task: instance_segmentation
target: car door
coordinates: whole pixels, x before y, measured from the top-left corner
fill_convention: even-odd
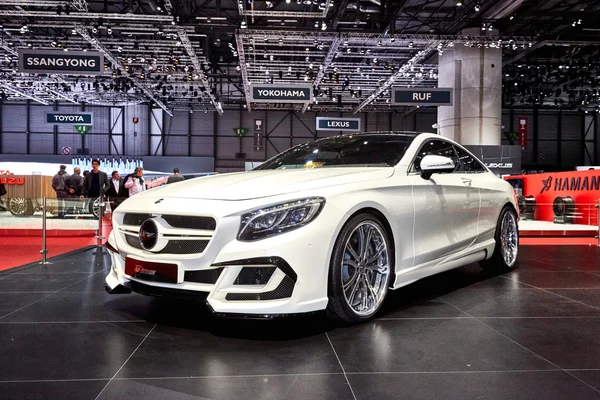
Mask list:
[[[479,210],[479,193],[472,185],[472,181],[468,174],[457,171],[453,173],[441,174],[434,174],[427,180],[422,178],[420,174],[420,162],[425,155],[436,155],[449,157],[458,165],[458,160],[453,144],[442,139],[429,139],[422,145],[409,169],[409,174],[412,185],[415,216],[414,241],[415,245],[415,260],[414,265],[420,265],[436,261],[442,261],[448,256],[464,250],[472,244],[477,236],[477,221]]]
[[[499,183],[500,179],[491,172],[487,170],[479,160],[465,149],[455,144],[455,150],[459,159],[459,163],[461,170],[469,174],[468,176],[472,181],[472,187],[478,191],[480,196],[480,207],[477,231],[478,231],[477,242],[482,242],[493,238],[495,231],[500,209],[505,199],[505,191]]]

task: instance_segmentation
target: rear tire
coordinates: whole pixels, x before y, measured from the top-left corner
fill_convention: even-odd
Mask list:
[[[509,206],[505,206],[500,214],[495,234],[495,239],[496,243],[492,257],[487,260],[480,262],[480,265],[484,270],[492,272],[504,272],[512,270],[517,266],[519,238],[517,219],[517,215],[513,208]]]
[[[355,216],[348,221],[339,234],[334,247],[329,269],[329,284],[328,288],[329,302],[327,308],[328,316],[346,323],[356,323],[365,321],[370,319],[378,312],[386,297],[393,272],[393,245],[383,225],[378,217],[364,212]]]

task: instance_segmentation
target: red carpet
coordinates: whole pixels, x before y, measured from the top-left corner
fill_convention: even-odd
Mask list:
[[[35,262],[41,262],[41,256],[40,251],[42,247],[42,241],[41,236],[16,236],[0,236],[0,246],[3,250],[3,255],[0,262],[0,271]],[[49,231],[47,239],[48,259],[56,256],[74,251],[89,246],[95,246],[97,243],[95,235],[81,236],[67,236],[63,237],[54,235]],[[111,230],[111,226],[105,225],[103,235],[107,238]]]

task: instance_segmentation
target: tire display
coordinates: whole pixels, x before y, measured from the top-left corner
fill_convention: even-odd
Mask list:
[[[29,216],[34,214],[34,208],[31,199],[23,198],[10,198],[7,203],[7,207],[10,213],[15,216]]]
[[[555,216],[554,221],[555,223],[566,224],[570,224],[574,223],[575,204],[573,199],[569,196],[565,197],[556,197],[553,203],[553,211]]]

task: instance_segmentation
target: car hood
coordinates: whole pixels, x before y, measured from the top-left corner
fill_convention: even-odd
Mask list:
[[[360,168],[348,167],[341,168],[304,169],[288,170],[264,170],[208,176],[173,184],[155,189],[136,196],[190,198],[212,200],[248,200],[280,195],[360,182],[387,178],[393,175],[395,169],[391,167],[364,167]]]

